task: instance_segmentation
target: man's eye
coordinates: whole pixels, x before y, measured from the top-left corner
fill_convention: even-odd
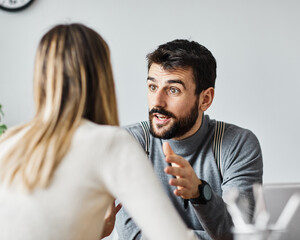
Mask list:
[[[178,88],[172,87],[169,89],[169,91],[172,95],[177,94],[181,93],[180,92],[180,90]]]
[[[148,87],[150,91],[154,91],[158,88],[157,87],[153,85],[149,85]]]

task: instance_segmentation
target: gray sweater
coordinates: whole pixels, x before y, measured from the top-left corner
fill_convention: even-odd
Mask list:
[[[221,148],[221,163],[222,175],[218,169],[212,148],[213,144],[216,121],[210,119],[208,115],[203,115],[203,120],[200,129],[192,136],[183,140],[164,140],[150,136],[149,157],[154,167],[154,169],[171,201],[188,227],[194,230],[199,239],[232,239],[231,228],[233,224],[230,216],[223,201],[224,193],[234,187],[239,189],[241,196],[245,196],[249,203],[249,217],[251,218],[254,207],[254,201],[252,191],[252,187],[253,183],[262,183],[263,166],[262,159],[262,154],[259,142],[255,135],[250,131],[231,124],[226,123]],[[191,165],[199,178],[208,182],[213,190],[212,200],[204,205],[191,204],[190,201],[188,207],[184,208],[183,199],[173,194],[174,187],[168,184],[170,176],[164,173],[164,169],[167,165],[162,148],[163,141],[168,141],[174,152],[187,160]],[[121,209],[117,216],[116,227],[120,240],[124,240],[143,239],[141,232],[129,215],[127,214],[125,209]],[[137,140],[141,144],[144,149],[145,145],[145,135],[139,123],[125,127]]]

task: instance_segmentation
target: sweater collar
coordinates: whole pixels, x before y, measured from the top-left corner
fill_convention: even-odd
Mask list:
[[[208,129],[209,116],[203,114],[202,118],[202,122],[200,127],[197,131],[196,133],[189,137],[181,140],[176,140],[170,139],[166,140],[162,140],[162,142],[168,142],[175,153],[181,156],[186,156],[190,155],[196,151],[203,142],[207,135]]]

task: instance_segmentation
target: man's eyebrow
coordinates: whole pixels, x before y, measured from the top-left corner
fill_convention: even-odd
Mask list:
[[[155,82],[157,80],[155,78],[148,76],[147,78],[147,82],[149,80]]]
[[[178,80],[174,79],[176,80],[169,80],[166,82],[171,84],[172,83],[176,83],[181,84],[184,88],[185,90],[186,88],[184,82],[182,80]]]
[[[167,83],[170,84],[174,83],[181,84],[184,88],[185,89],[186,89],[185,85],[183,81],[178,79],[179,80],[175,79],[173,80],[167,80]],[[148,76],[147,78],[147,82],[149,79],[149,81],[156,82],[157,80],[153,77]]]

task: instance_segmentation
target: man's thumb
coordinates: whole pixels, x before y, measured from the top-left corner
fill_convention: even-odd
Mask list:
[[[164,142],[163,145],[163,151],[165,155],[166,156],[174,154],[174,153],[168,142]]]

